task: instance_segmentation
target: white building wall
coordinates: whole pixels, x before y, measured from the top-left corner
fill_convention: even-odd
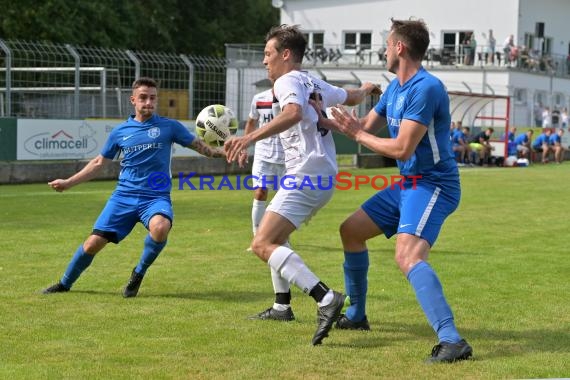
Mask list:
[[[440,46],[442,42],[442,31],[453,30],[475,30],[477,42],[484,45],[489,29],[493,29],[498,48],[509,34],[517,34],[518,12],[518,0],[480,0],[476,1],[458,0],[350,0],[285,0],[281,12],[281,22],[287,24],[299,24],[306,31],[325,31],[325,44],[339,45],[343,43],[343,31],[372,31],[372,45],[382,45],[391,25],[390,18],[405,19],[412,17],[423,19],[429,27],[431,43],[435,46]],[[544,0],[544,2],[560,2],[565,0]],[[567,1],[569,13],[570,11],[570,1]],[[535,31],[533,23],[531,31]]]
[[[500,52],[507,35],[514,34],[517,45],[524,45],[524,33],[534,33],[536,22],[545,22],[545,36],[553,39],[552,54],[569,55],[570,33],[570,0],[355,0],[283,0],[281,11],[281,22],[285,24],[300,24],[303,30],[313,32],[324,32],[324,45],[343,47],[343,32],[372,32],[372,51],[382,45],[391,25],[390,18],[405,19],[412,17],[424,19],[430,30],[431,45],[436,48],[441,47],[443,33],[447,31],[466,31],[473,30],[479,47],[487,44],[488,31],[492,28],[497,43],[496,50]],[[434,68],[430,71],[440,78],[450,91],[471,91],[475,93],[506,95],[512,97],[510,124],[522,126],[533,125],[532,108],[539,98],[544,105],[555,107],[568,107],[570,103],[570,80],[566,78],[552,77],[542,74],[524,73],[513,70],[460,70],[453,68]],[[369,68],[365,65],[359,68],[321,68],[321,74],[330,80],[347,80],[356,77],[363,81],[372,81],[386,85],[394,76],[383,68]],[[377,64],[375,57],[371,56],[371,62],[366,63]],[[516,96],[523,96],[522,101]]]
[[[372,44],[378,46],[384,43],[391,23],[389,18],[406,19],[411,17],[422,18],[427,24],[430,30],[430,38],[433,46],[440,46],[442,42],[442,31],[473,30],[479,45],[486,45],[489,28],[493,30],[497,43],[497,48],[501,47],[508,35],[513,34],[517,43],[523,46],[525,33],[534,33],[536,22],[545,22],[545,36],[554,38],[552,54],[569,54],[570,37],[568,22],[570,15],[570,0],[480,0],[476,1],[466,0],[336,0],[285,0],[281,12],[281,22],[287,24],[299,24],[306,31],[325,31],[325,44],[341,46],[343,42],[343,31],[372,31]]]
[[[568,46],[570,42],[570,0],[520,0],[521,6],[518,29],[519,40],[519,44],[523,44],[522,38],[525,32],[530,33],[534,33],[536,22],[544,22],[545,26],[544,31],[545,37],[552,37],[554,40],[552,46],[552,54],[566,55],[570,53]]]

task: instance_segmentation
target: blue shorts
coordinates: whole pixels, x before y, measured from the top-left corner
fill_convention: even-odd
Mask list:
[[[139,221],[148,229],[150,220],[154,215],[160,214],[169,219],[172,224],[173,218],[173,213],[171,201],[169,195],[161,196],[152,196],[127,194],[115,191],[110,197],[95,223],[93,229],[93,234],[105,237],[111,242],[117,243],[123,240],[132,230]]]
[[[458,206],[460,198],[460,191],[459,182],[449,186],[438,186],[418,180],[416,188],[412,188],[407,186],[402,189],[398,186],[390,187],[380,191],[365,202],[362,206],[363,210],[383,232],[388,239],[396,233],[407,233],[420,237],[433,246],[438,236],[444,221]]]

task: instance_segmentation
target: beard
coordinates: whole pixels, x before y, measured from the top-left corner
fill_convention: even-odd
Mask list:
[[[399,67],[399,61],[398,57],[397,57],[392,60],[387,62],[387,70],[392,73],[396,75]]]

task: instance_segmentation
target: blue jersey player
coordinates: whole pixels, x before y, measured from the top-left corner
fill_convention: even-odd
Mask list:
[[[378,104],[361,120],[341,107],[331,109],[337,128],[359,143],[379,154],[396,159],[401,173],[408,178],[398,186],[387,188],[375,194],[341,224],[340,230],[345,256],[344,268],[346,289],[351,304],[337,322],[336,328],[363,330],[370,329],[365,312],[369,259],[366,241],[383,233],[387,238],[397,234],[395,259],[402,273],[407,277],[430,324],[437,334],[440,342],[432,349],[428,362],[452,362],[469,358],[472,354],[471,346],[458,334],[452,312],[444,296],[441,284],[436,274],[427,261],[430,250],[437,238],[444,221],[458,206],[460,198],[460,184],[457,166],[449,144],[450,113],[448,96],[442,83],[422,67],[421,62],[429,45],[429,34],[426,26],[422,20],[392,20],[392,26],[386,42],[387,68],[397,76],[389,85]],[[373,134],[387,124],[392,138],[379,138]],[[408,176],[415,176],[416,183]]]
[[[157,102],[157,84],[152,78],[139,78],[133,84],[130,100],[135,110],[135,114],[113,129],[101,152],[76,174],[67,179],[57,179],[47,184],[55,190],[61,192],[81,183],[95,178],[104,166],[122,153],[121,169],[117,186],[95,223],[91,234],[77,249],[60,281],[51,287],[44,289],[43,293],[48,294],[68,291],[81,274],[92,262],[95,255],[104,248],[108,242],[118,243],[124,239],[139,221],[148,229],[149,233],[145,238],[143,251],[138,265],[133,269],[130,279],[123,292],[123,297],[132,297],[136,296],[145,273],[166,245],[168,235],[172,225],[173,215],[170,193],[170,168],[173,142],[192,149],[203,155],[210,157],[224,157],[223,149],[210,147],[192,134],[178,121],[162,117],[154,113]]]

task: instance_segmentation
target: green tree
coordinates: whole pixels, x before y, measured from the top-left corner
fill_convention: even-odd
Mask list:
[[[224,56],[225,43],[262,43],[268,29],[279,22],[279,12],[272,7],[270,0],[247,0],[237,1],[215,0],[47,0],[40,2],[33,0],[0,0],[0,39],[19,39],[31,41],[49,41],[55,43],[66,43],[77,45],[152,51],[162,51],[202,55]]]

